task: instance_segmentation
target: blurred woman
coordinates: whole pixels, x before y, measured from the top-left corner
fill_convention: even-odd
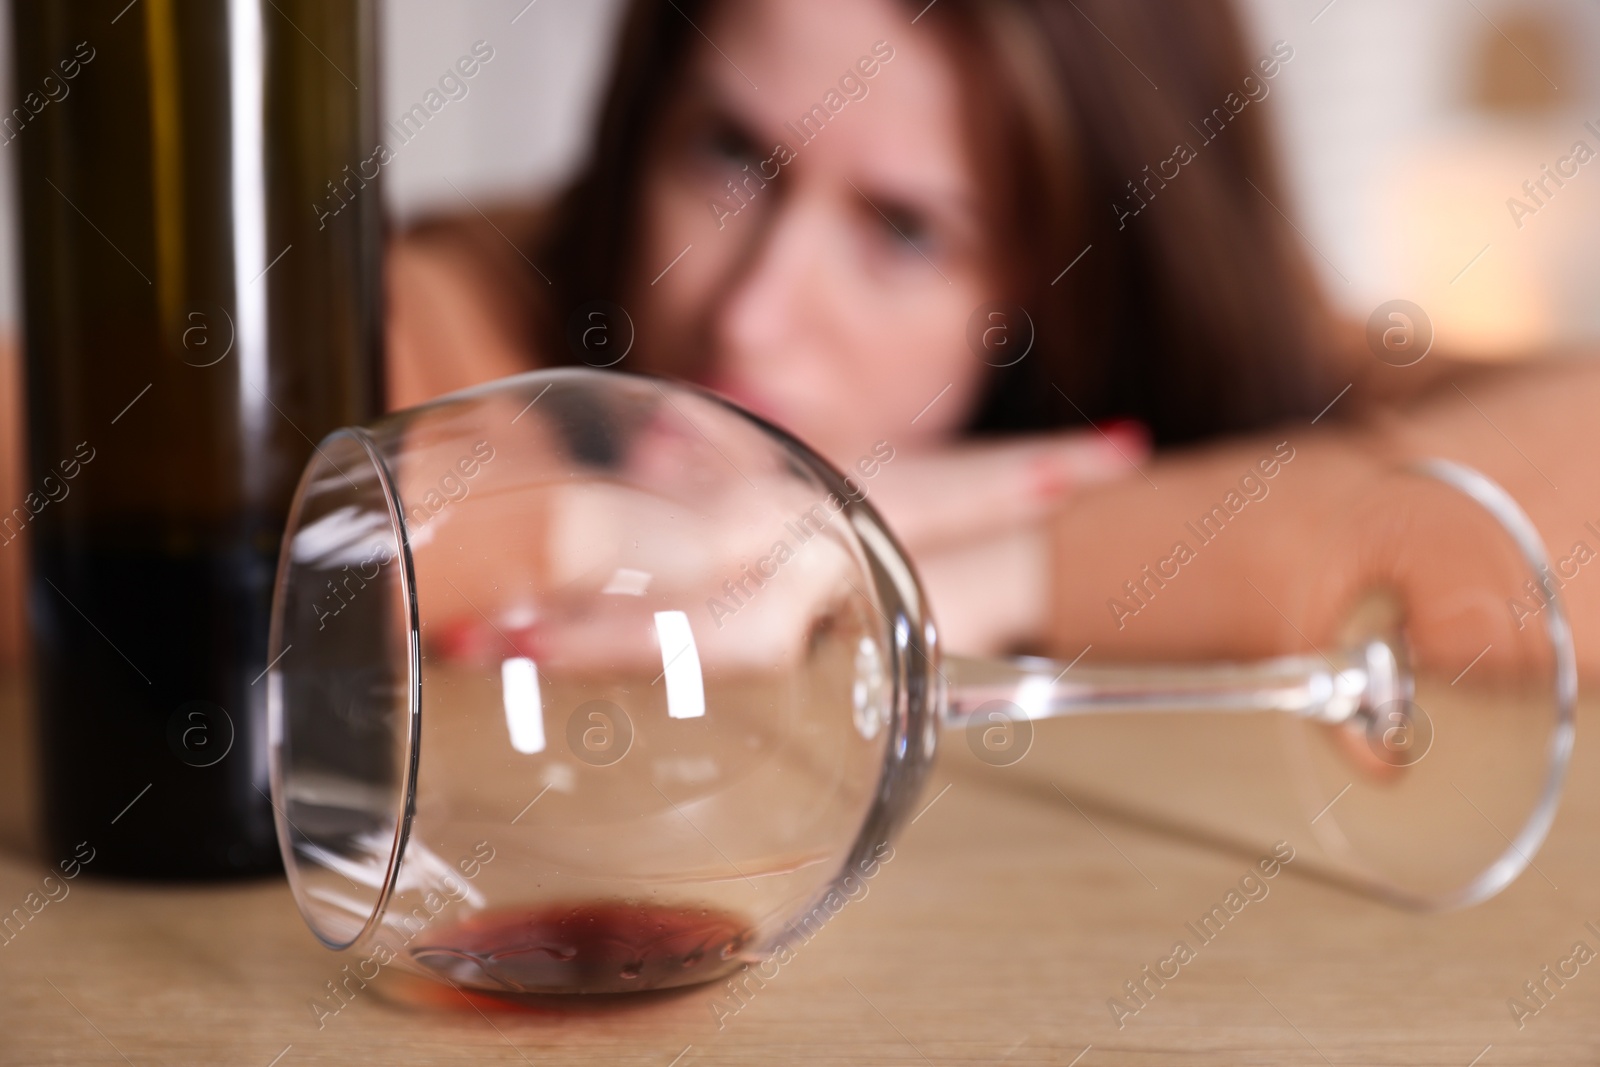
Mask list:
[[[1357,325],[1336,321],[1319,294],[1272,159],[1263,104],[1295,54],[1287,41],[1250,51],[1225,0],[743,0],[638,0],[628,12],[590,164],[550,209],[423,225],[391,256],[392,399],[398,406],[530,366],[584,363],[676,376],[710,387],[788,428],[843,466],[883,439],[906,458],[886,468],[873,493],[917,561],[953,647],[983,651],[1025,647],[1067,655],[1256,655],[1303,642],[1286,613],[1305,583],[1320,532],[1374,475],[1401,457],[1435,453],[1476,465],[1506,485],[1559,547],[1581,532],[1584,487],[1600,487],[1546,407],[1577,413],[1600,397],[1600,380],[1588,365],[1485,371],[1437,355],[1404,369],[1374,359]],[[1246,472],[1278,457],[1272,500],[1147,601],[1127,599],[1125,581],[1169,554],[1185,520],[1208,511]],[[1600,594],[1570,590],[1580,643],[1600,611]],[[1163,458],[1140,470],[1151,444]]]
[[[397,407],[530,367],[586,363],[684,378],[719,391],[796,433],[842,466],[887,440],[898,454],[871,489],[929,585],[949,645],[973,652],[1024,649],[1102,657],[1259,655],[1303,643],[1293,617],[1324,530],[1358,490],[1399,457],[1441,454],[1482,468],[1516,495],[1560,554],[1600,506],[1600,479],[1583,459],[1579,430],[1551,414],[1583,418],[1600,398],[1600,376],[1587,365],[1472,369],[1434,353],[1410,368],[1383,364],[1321,298],[1274,165],[1265,108],[1277,81],[1294,73],[1292,41],[1249,48],[1227,0],[636,0],[627,13],[590,161],[564,195],[550,205],[435,221],[404,234],[390,252],[390,401]],[[1146,601],[1127,599],[1126,583],[1171,553],[1185,522],[1209,510],[1249,471],[1277,457],[1270,495]],[[1600,617],[1600,587],[1567,589],[1581,652]]]

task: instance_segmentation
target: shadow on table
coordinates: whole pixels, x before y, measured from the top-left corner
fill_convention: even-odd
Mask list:
[[[986,767],[973,761],[961,761],[959,774],[996,790],[1059,810],[1067,820],[1103,820],[1138,830],[1174,843],[1238,859],[1249,865],[1262,856],[1264,841],[1247,836],[1233,836],[1198,822],[1189,822],[1173,814],[1139,809],[1069,783],[1063,791],[1052,783],[1007,775],[1001,769]],[[1305,878],[1377,902],[1411,911],[1430,911],[1425,906],[1334,868],[1303,847],[1304,839],[1296,843],[1301,852],[1291,867],[1282,868],[1296,877]]]
[[[650,1011],[707,994],[717,983],[704,983],[667,989],[609,994],[558,994],[492,993],[465,989],[402,971],[394,971],[378,989],[378,997],[400,1007],[438,1012],[453,1012],[507,1015],[550,1020],[631,1014]]]

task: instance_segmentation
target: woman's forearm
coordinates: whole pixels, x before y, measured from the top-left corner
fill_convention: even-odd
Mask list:
[[[1053,652],[1071,658],[1091,644],[1095,660],[1183,659],[1253,657],[1286,651],[1293,634],[1277,611],[1288,606],[1309,562],[1304,555],[1336,514],[1334,500],[1353,492],[1379,468],[1370,456],[1331,433],[1288,427],[1274,435],[1238,440],[1157,460],[1140,476],[1085,495],[1067,508],[1056,524],[1052,618]]]
[[[1278,653],[1321,640],[1312,630],[1325,624],[1312,600],[1325,594],[1329,571],[1353,559],[1353,545],[1329,543],[1343,514],[1388,470],[1407,459],[1441,457],[1476,467],[1504,487],[1530,515],[1556,561],[1570,558],[1561,590],[1571,619],[1581,672],[1595,673],[1600,663],[1600,555],[1600,469],[1593,461],[1600,397],[1600,364],[1556,363],[1492,369],[1439,365],[1428,388],[1399,404],[1372,403],[1349,423],[1287,424],[1271,434],[1231,441],[1159,459],[1137,478],[1088,493],[1069,506],[1054,525],[1051,651],[1070,658],[1092,643],[1096,659],[1251,657]],[[1592,568],[1575,562],[1577,556],[1598,561]]]

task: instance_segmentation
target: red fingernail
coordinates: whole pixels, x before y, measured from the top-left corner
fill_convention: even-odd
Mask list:
[[[1141,451],[1148,451],[1151,444],[1152,436],[1148,426],[1142,421],[1126,417],[1118,417],[1094,423],[1095,430],[1118,442],[1129,442]]]

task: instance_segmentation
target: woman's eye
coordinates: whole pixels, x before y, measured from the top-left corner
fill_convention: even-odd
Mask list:
[[[753,142],[739,129],[724,123],[717,123],[703,133],[700,139],[700,149],[705,158],[717,163],[738,168],[753,160],[755,154]]]
[[[925,254],[932,242],[933,235],[928,222],[922,214],[914,210],[883,205],[880,219],[887,238],[909,251]]]

